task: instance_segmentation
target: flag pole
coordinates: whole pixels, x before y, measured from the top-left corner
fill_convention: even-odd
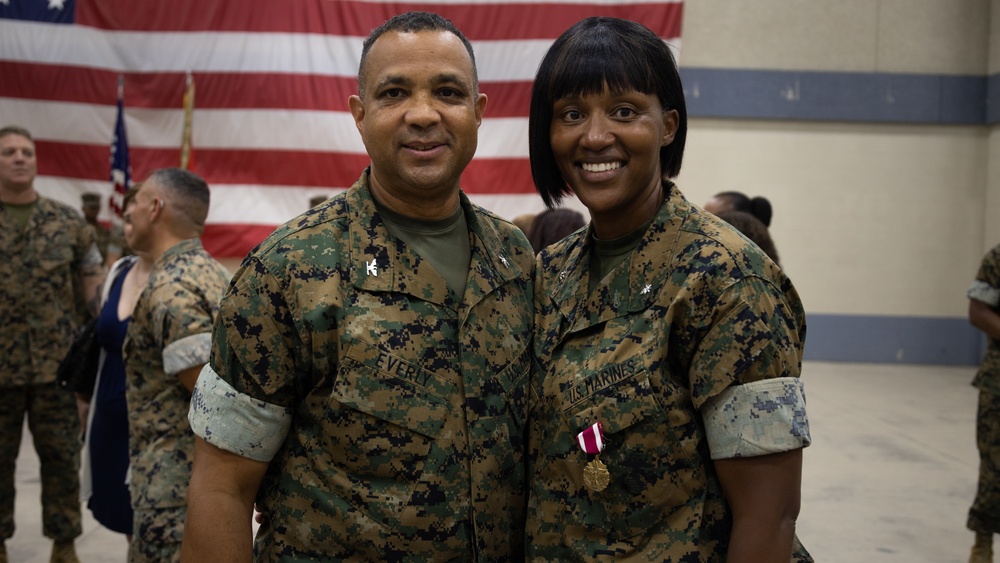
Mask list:
[[[186,75],[186,84],[183,99],[184,118],[181,143],[180,168],[185,169],[190,169],[192,165],[191,159],[192,141],[192,132],[193,112],[195,100],[195,85],[193,75],[189,70]]]

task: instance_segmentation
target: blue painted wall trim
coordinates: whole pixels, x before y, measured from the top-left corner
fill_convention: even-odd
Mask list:
[[[987,101],[987,123],[990,125],[1000,123],[1000,74],[994,74],[987,79],[988,96]]]
[[[880,73],[791,71],[682,67],[680,70],[690,117],[704,117],[909,123],[922,124],[958,124],[979,125],[1000,123],[1000,75],[984,76]]]
[[[884,363],[958,365],[978,365],[985,349],[985,337],[964,318],[906,317],[809,314],[807,318],[807,336],[804,356],[806,360]]]

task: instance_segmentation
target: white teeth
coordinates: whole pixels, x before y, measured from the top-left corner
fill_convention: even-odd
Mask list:
[[[591,172],[602,172],[617,169],[621,167],[621,162],[611,162],[609,163],[583,163],[581,166],[584,171]]]

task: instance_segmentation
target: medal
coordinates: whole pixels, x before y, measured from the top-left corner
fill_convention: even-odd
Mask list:
[[[598,458],[605,445],[602,425],[599,421],[577,434],[578,444],[585,453],[596,456],[585,467],[583,471],[584,486],[590,491],[597,492],[603,491],[608,485],[610,481],[610,473],[606,465]]]
[[[592,492],[599,492],[604,490],[608,485],[610,481],[610,473],[605,465],[599,458],[595,458],[586,465],[583,472],[583,479],[585,487]]]

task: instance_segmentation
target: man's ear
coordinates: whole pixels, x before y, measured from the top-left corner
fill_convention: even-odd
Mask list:
[[[363,122],[365,114],[365,105],[362,99],[357,95],[351,95],[349,98],[349,108],[355,122],[357,128],[362,134],[364,127]]]
[[[488,100],[486,94],[480,93],[477,98],[475,102],[475,110],[476,120],[477,126],[480,125],[487,105]]]

